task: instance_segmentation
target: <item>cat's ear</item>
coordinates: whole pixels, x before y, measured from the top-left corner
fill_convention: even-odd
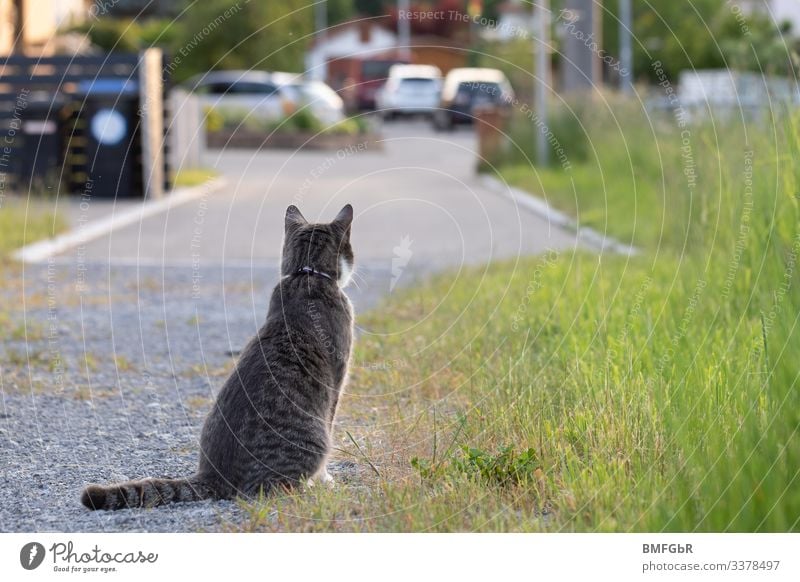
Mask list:
[[[351,205],[347,203],[337,215],[332,224],[335,224],[341,227],[345,232],[349,233],[350,227],[352,223],[353,217],[353,209]]]
[[[299,226],[307,224],[307,220],[303,216],[299,209],[294,205],[290,205],[287,209],[285,217],[285,230],[287,233]]]

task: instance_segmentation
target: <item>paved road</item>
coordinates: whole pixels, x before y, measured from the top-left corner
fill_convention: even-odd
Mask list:
[[[4,360],[0,373],[0,476],[0,531],[173,531],[218,530],[241,521],[243,513],[234,503],[183,504],[151,511],[87,512],[77,502],[84,484],[150,476],[180,476],[195,467],[199,427],[237,349],[258,329],[265,315],[269,291],[276,281],[284,211],[288,204],[296,203],[310,220],[330,220],[344,203],[353,203],[357,215],[353,229],[353,243],[360,272],[359,287],[349,289],[358,313],[388,297],[393,283],[403,286],[432,271],[458,267],[575,245],[575,235],[558,231],[508,200],[481,187],[474,177],[475,145],[472,133],[434,134],[418,123],[388,127],[380,150],[329,152],[211,152],[208,161],[228,179],[228,188],[119,230],[64,254],[48,265],[25,266],[21,280],[0,291],[8,302],[21,307],[11,322],[25,331],[4,342]],[[332,470],[338,480],[357,479],[362,468],[340,461]],[[393,274],[392,259],[407,259],[407,266]],[[357,436],[367,428],[348,425],[346,417],[340,421]]]
[[[85,258],[115,261],[180,264],[190,264],[199,256],[202,264],[229,263],[273,264],[279,255],[284,211],[288,204],[296,204],[310,220],[330,220],[344,203],[352,203],[356,211],[353,239],[357,260],[365,264],[391,264],[394,249],[405,236],[413,240],[411,264],[440,267],[489,262],[493,259],[540,251],[546,246],[561,247],[573,245],[574,237],[551,228],[545,221],[515,207],[513,203],[485,189],[475,179],[476,144],[472,131],[438,134],[430,131],[425,123],[387,125],[381,149],[369,148],[362,151],[343,150],[338,152],[216,151],[208,155],[208,163],[230,179],[226,190],[188,203],[138,225],[130,226],[86,246]]]

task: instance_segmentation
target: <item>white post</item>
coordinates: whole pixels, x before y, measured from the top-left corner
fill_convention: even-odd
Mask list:
[[[149,48],[141,53],[139,64],[139,108],[142,157],[142,165],[144,192],[144,199],[154,199],[163,197],[164,193],[164,115],[163,92],[162,63],[162,51],[158,48]]]

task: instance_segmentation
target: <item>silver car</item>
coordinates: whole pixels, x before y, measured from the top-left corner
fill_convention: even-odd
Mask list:
[[[253,116],[271,121],[282,119],[299,105],[300,98],[295,89],[289,86],[284,79],[277,78],[271,73],[256,71],[214,71],[193,77],[188,83],[189,89],[200,97],[204,104],[217,110],[243,111]]]
[[[344,119],[344,104],[340,97],[327,85],[320,81],[306,81],[300,74],[280,72],[244,71],[214,71],[196,76],[188,82],[189,89],[200,97],[204,104],[216,110],[244,112],[250,117],[271,121],[279,121],[303,106],[307,107],[322,124],[329,125]]]

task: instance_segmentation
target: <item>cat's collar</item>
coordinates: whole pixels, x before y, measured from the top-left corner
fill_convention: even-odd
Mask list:
[[[327,273],[320,271],[308,266],[304,266],[296,271],[296,273],[303,273],[313,275],[317,275],[328,279],[332,281],[336,280],[332,276]]]

